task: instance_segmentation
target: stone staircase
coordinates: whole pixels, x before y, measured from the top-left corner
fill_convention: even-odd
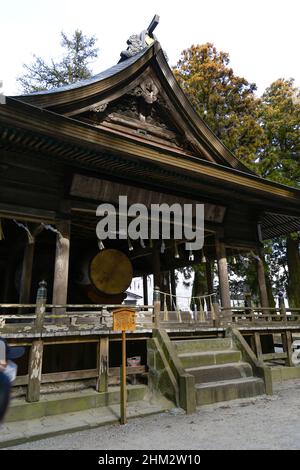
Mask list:
[[[246,398],[264,394],[265,390],[264,381],[260,378],[254,377],[252,368],[250,364],[242,361],[241,353],[233,344],[231,338],[218,338],[214,339],[205,339],[172,341],[183,368],[188,373],[195,377],[196,406],[209,404],[241,398]]]

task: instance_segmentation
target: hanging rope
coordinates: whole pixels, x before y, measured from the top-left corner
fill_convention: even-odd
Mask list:
[[[172,297],[184,299],[189,299],[190,301],[194,299],[204,299],[212,297],[216,295],[215,293],[211,294],[207,294],[202,296],[184,296],[167,293],[159,290],[155,291],[161,294]]]
[[[25,230],[27,234],[29,244],[33,244],[34,242],[34,238],[31,233],[27,225],[26,223],[26,225],[17,221],[14,219],[13,218],[14,223],[19,227]]]
[[[177,314],[178,321],[181,323],[182,319],[180,310],[177,299],[188,299],[188,305],[193,305],[193,308],[191,314],[194,321],[198,321],[200,323],[205,323],[209,316],[209,310],[210,308],[211,316],[212,320],[216,320],[216,313],[213,304],[213,297],[217,295],[214,293],[201,296],[180,296],[161,291],[156,291],[163,296],[163,301],[164,321],[168,321],[169,317],[167,305],[167,296],[169,296],[173,307]],[[198,308],[199,310],[199,316],[198,313]]]

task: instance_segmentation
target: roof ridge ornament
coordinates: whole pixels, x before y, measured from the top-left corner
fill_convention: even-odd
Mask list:
[[[156,39],[153,33],[154,29],[155,29],[159,22],[159,15],[156,14],[153,18],[149,25],[147,29],[142,31],[140,34],[135,34],[131,35],[127,41],[128,46],[127,49],[122,51],[120,55],[121,57],[119,63],[129,58],[134,56],[148,47],[153,44]]]

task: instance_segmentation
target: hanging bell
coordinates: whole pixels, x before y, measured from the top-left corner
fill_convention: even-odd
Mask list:
[[[133,247],[130,239],[129,236],[127,240],[128,240],[128,247],[129,251],[133,251]]]
[[[98,240],[98,246],[100,251],[104,249],[105,249],[105,247],[102,241],[103,240]]]
[[[174,257],[177,259],[181,258],[180,257],[178,250],[178,247],[176,242],[174,245],[174,250],[175,252]]]

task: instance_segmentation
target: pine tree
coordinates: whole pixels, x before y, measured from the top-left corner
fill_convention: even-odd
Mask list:
[[[24,64],[25,73],[17,79],[21,86],[24,93],[39,91],[50,89],[73,83],[79,80],[89,78],[92,74],[88,65],[91,60],[98,57],[98,50],[95,46],[97,39],[93,36],[89,37],[84,35],[81,30],[76,30],[70,38],[63,32],[61,32],[61,45],[65,52],[62,59],[58,62],[51,58],[50,65],[41,57],[34,56],[34,62],[30,65]]]

